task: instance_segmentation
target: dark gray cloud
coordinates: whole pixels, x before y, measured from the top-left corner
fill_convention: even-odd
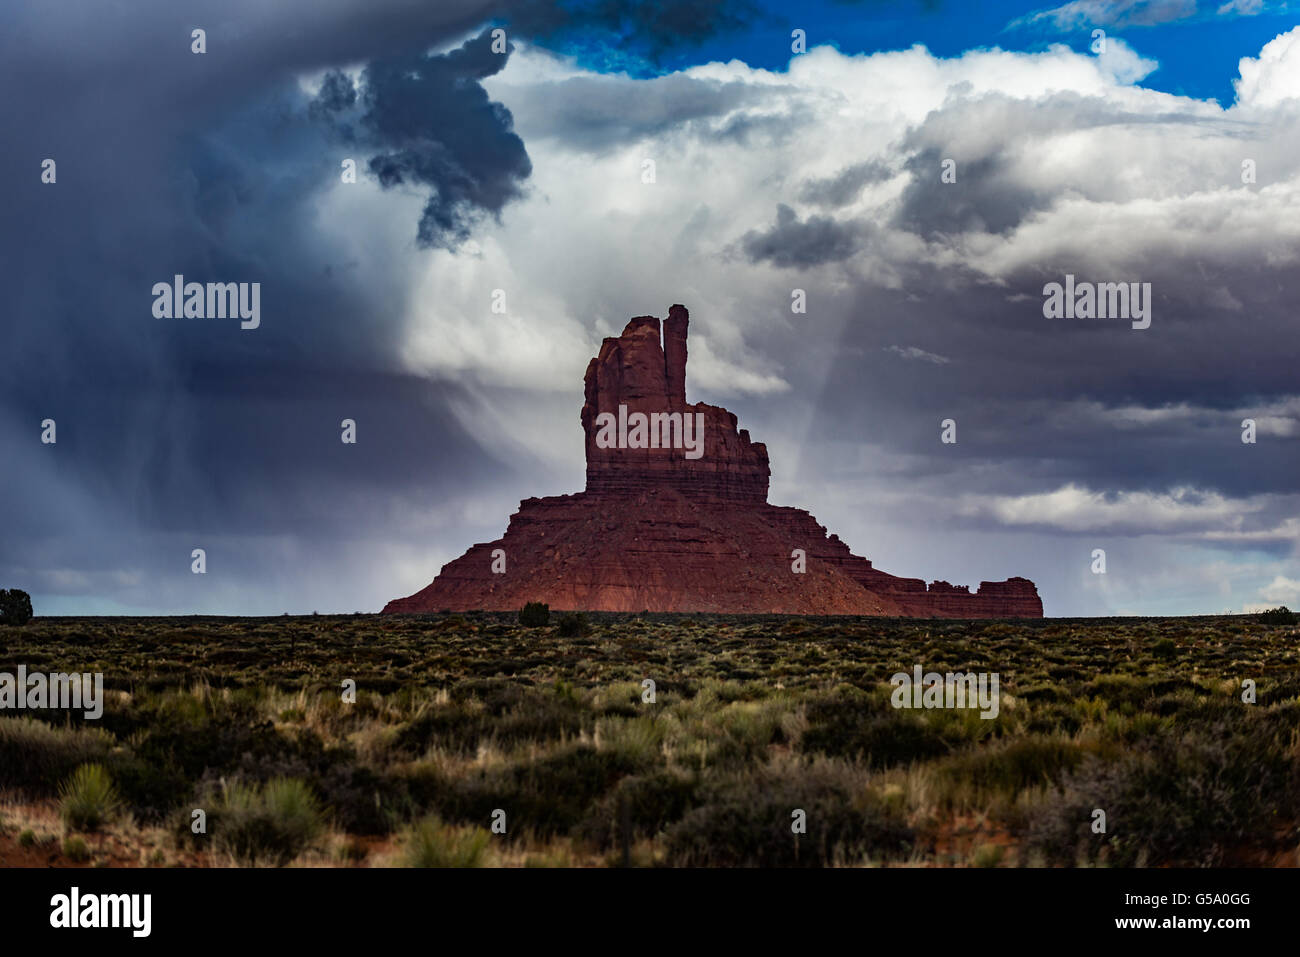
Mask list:
[[[1035,208],[1053,202],[1056,197],[1038,194],[1021,179],[1011,174],[1005,158],[997,155],[958,159],[945,155],[941,149],[932,147],[910,156],[905,165],[912,178],[904,194],[895,222],[900,227],[929,239],[968,232],[1006,233],[1013,229]],[[945,183],[941,180],[942,163],[952,158],[958,176],[955,182]]]
[[[474,222],[483,214],[499,215],[507,203],[521,195],[521,184],[531,174],[531,164],[522,140],[513,132],[513,117],[501,104],[492,102],[478,81],[502,70],[512,46],[506,43],[506,53],[493,52],[491,31],[486,31],[453,52],[430,56],[419,54],[373,61],[365,68],[362,125],[387,150],[369,159],[369,168],[385,188],[411,182],[432,189],[420,219],[417,238],[423,246],[452,247],[468,239]]]
[[[798,197],[801,201],[821,206],[838,207],[853,203],[866,186],[889,179],[894,174],[886,164],[876,160],[868,160],[846,167],[831,177],[809,180],[800,187]]]
[[[333,115],[349,110],[357,102],[357,93],[354,85],[347,75],[336,69],[326,72],[316,98],[310,105],[309,110],[313,116],[328,120],[333,120]]]
[[[0,384],[0,579],[44,597],[97,594],[102,607],[299,610],[315,588],[273,590],[316,561],[344,582],[348,541],[364,542],[362,552],[420,534],[403,509],[423,513],[470,474],[487,490],[527,462],[501,463],[463,430],[449,408],[465,399],[453,385],[414,379],[401,365],[401,318],[408,308],[406,266],[353,242],[386,242],[370,224],[331,222],[321,205],[339,182],[340,158],[358,153],[326,119],[366,110],[374,122],[354,126],[377,156],[429,149],[444,121],[445,163],[423,165],[409,174],[434,195],[441,226],[453,234],[477,213],[496,214],[528,171],[526,154],[475,78],[505,58],[473,62],[478,46],[424,61],[438,82],[410,91],[382,70],[419,53],[399,52],[453,38],[484,13],[484,4],[380,2],[366,7],[329,1],[321,4],[208,4],[182,12],[144,3],[126,20],[79,6],[76,16],[60,16],[61,4],[8,6],[0,26],[0,97],[12,148],[0,155],[8,218],[23,225],[0,239],[0,278],[12,292],[5,350],[11,358]],[[249,332],[223,320],[159,320],[152,316],[152,285],[180,273],[190,281],[260,282],[262,326]],[[326,82],[314,110],[295,79],[299,70],[359,61],[378,64],[369,100],[361,105],[341,73]],[[214,556],[212,578],[189,575],[189,551],[206,545]],[[331,542],[291,568],[282,543]],[[207,28],[207,54],[190,53],[190,28]],[[358,445],[341,444],[340,421],[358,421]],[[57,421],[58,445],[40,444],[40,422]],[[41,160],[57,160],[57,183],[40,183]]]
[[[828,216],[813,215],[802,221],[792,207],[778,203],[775,224],[765,231],[749,231],[741,238],[741,247],[750,260],[755,263],[765,261],[784,267],[804,268],[842,261],[853,255],[869,230],[865,225],[852,222],[840,222]]]
[[[1242,273],[1231,280],[1234,289],[1256,288],[1240,313],[1205,309],[1206,285],[1190,283],[1180,264],[1134,266],[1158,290],[1151,329],[1138,332],[1123,322],[1043,319],[1042,279],[1032,275],[1002,287],[958,280],[951,271],[920,266],[905,276],[898,291],[860,285],[837,296],[821,291],[816,308],[859,319],[844,322],[820,381],[807,442],[834,442],[847,432],[907,458],[895,473],[901,481],[934,481],[949,493],[1026,494],[1072,483],[1091,489],[1160,492],[1184,486],[1236,497],[1295,494],[1300,459],[1300,434],[1271,434],[1252,447],[1241,444],[1241,418],[1277,416],[1271,409],[1297,395],[1294,365],[1300,358],[1279,305],[1300,295],[1300,277]],[[885,360],[876,357],[904,334],[910,347],[952,359],[947,364]],[[939,421],[950,416],[958,421],[958,443],[941,446]]]

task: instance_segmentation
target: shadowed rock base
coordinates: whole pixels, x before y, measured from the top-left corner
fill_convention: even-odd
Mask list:
[[[473,546],[464,556],[447,564],[429,586],[412,596],[387,603],[384,613],[519,609],[530,600],[567,610],[881,615],[967,618],[1042,617],[1042,605],[1033,582],[1023,578],[981,583],[975,594],[961,586],[891,576],[854,554],[806,511],[767,504],[769,469],[766,447],[738,428],[735,416],[723,408],[685,401],[687,310],[674,304],[661,336],[657,317],[635,317],[619,338],[607,338],[586,371],[582,423],[586,433],[587,491],[577,494],[524,500],[501,540]],[[703,453],[695,457],[678,447],[602,447],[601,426],[618,417],[621,405],[630,413],[673,413],[704,417]],[[504,573],[494,572],[494,550],[505,551]],[[803,550],[802,564],[792,553]]]

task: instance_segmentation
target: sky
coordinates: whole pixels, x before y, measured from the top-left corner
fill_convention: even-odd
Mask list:
[[[28,590],[37,614],[261,614],[370,611],[422,587],[473,543],[498,539],[521,499],[583,488],[582,375],[589,358],[631,318],[686,303],[692,315],[687,399],[726,405],[772,457],[771,503],[806,508],[856,552],[892,574],[970,584],[1021,574],[1036,581],[1048,616],[1206,614],[1300,603],[1300,18],[1283,3],[1081,0],[1065,4],[715,0],[622,4],[605,0],[201,0],[90,6],[68,0],[13,0],[0,10],[3,343],[0,360],[0,586]],[[153,286],[180,273],[187,281],[260,283],[260,321],[158,317]],[[1045,290],[1068,275],[1081,282],[1150,284],[1150,323],[1045,316]],[[342,419],[356,422],[356,444],[340,441]],[[956,422],[956,443],[941,442],[943,420]],[[193,549],[205,550],[206,573],[193,574]]]

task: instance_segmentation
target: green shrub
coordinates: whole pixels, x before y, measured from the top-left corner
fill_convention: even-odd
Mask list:
[[[820,772],[814,768],[800,768],[785,776],[765,773],[737,778],[703,798],[704,802],[666,831],[667,861],[673,866],[775,867],[817,867],[907,857],[915,837],[898,810],[888,808],[871,794],[851,794],[848,784],[836,781],[833,773]],[[792,811],[804,810],[806,833],[794,834]]]
[[[77,863],[88,861],[91,855],[86,842],[80,836],[70,836],[64,840],[62,847],[64,856]]]
[[[363,842],[349,838],[340,843],[335,849],[334,854],[336,860],[343,864],[356,864],[364,860],[368,854],[367,847]]]
[[[1103,700],[1110,709],[1126,710],[1130,713],[1139,709],[1153,696],[1153,679],[1125,674],[1105,674],[1083,685],[1081,692],[1083,696]]]
[[[1158,641],[1153,645],[1152,650],[1153,655],[1158,658],[1169,659],[1174,658],[1177,654],[1177,644],[1171,639],[1165,638]]]
[[[564,614],[559,619],[557,631],[559,636],[569,638],[585,636],[589,631],[589,626],[586,616],[581,613]]]
[[[1223,866],[1245,847],[1271,847],[1279,821],[1293,821],[1300,810],[1300,769],[1293,753],[1294,715],[1260,713],[1211,722],[1184,723],[1177,737],[1155,739],[1111,763],[1090,757],[1064,778],[1059,793],[1032,811],[1027,844],[1051,863],[1072,864],[1081,859],[1107,862],[1115,866]],[[1098,807],[1106,812],[1106,834],[1092,834],[1093,811]]]
[[[582,743],[564,748],[533,760],[471,773],[457,778],[448,778],[435,774],[422,775],[411,783],[418,807],[436,807],[450,820],[474,822],[488,820],[493,810],[500,807],[509,808],[513,819],[526,822],[531,832],[543,838],[568,833],[590,814],[592,806],[623,777],[645,769],[634,760],[618,752],[600,751]]]
[[[301,775],[305,767],[323,768],[327,763],[321,738],[311,733],[284,735],[264,714],[255,689],[242,689],[227,696],[194,694],[187,691],[169,690],[161,694],[140,695],[121,711],[107,711],[100,724],[120,740],[132,742],[130,752],[116,757],[112,766],[116,783],[138,817],[153,821],[162,820],[174,807],[193,798],[193,787],[210,768],[258,779]]]
[[[513,685],[504,685],[485,692],[477,701],[478,694],[461,697],[462,688],[456,689],[450,702],[433,706],[398,731],[393,740],[394,748],[419,758],[431,747],[473,753],[483,743],[491,741],[507,747],[526,742],[556,740],[577,736],[583,729],[582,714],[575,698],[556,689],[556,693]]]
[[[833,757],[859,758],[876,768],[885,768],[927,759],[949,753],[952,744],[945,736],[939,720],[929,719],[910,710],[894,709],[887,699],[869,695],[856,689],[812,700],[807,709],[809,726],[801,738],[801,748],[807,754],[820,753]]]
[[[138,821],[153,823],[162,821],[172,809],[192,795],[193,785],[173,762],[127,752],[115,754],[110,765],[115,783],[125,804]]]
[[[277,778],[260,787],[238,784],[226,787],[214,812],[211,824],[216,849],[230,855],[243,866],[262,864],[284,866],[309,847],[324,829],[323,814],[314,795],[305,783],[297,779]]]
[[[20,626],[26,624],[31,618],[33,613],[30,596],[26,592],[19,589],[0,589],[0,625],[7,625]]]
[[[647,774],[624,778],[594,808],[592,812],[578,827],[578,835],[604,849],[616,846],[624,840],[628,842],[644,837],[652,837],[684,816],[691,808],[698,785],[698,777],[678,771],[659,770]]]
[[[1082,762],[1084,754],[1081,748],[1069,738],[1031,734],[1020,738],[1005,739],[952,755],[932,764],[936,790],[935,801],[945,809],[987,809],[999,802],[1011,802],[1023,790],[1055,784]]]
[[[550,613],[548,604],[539,602],[529,602],[518,612],[518,623],[525,627],[543,627],[548,625]]]
[[[18,843],[20,847],[26,848],[30,848],[35,846],[37,842],[36,834],[32,829],[28,828],[23,830],[18,837]]]
[[[415,823],[402,838],[403,851],[402,861],[406,867],[452,868],[483,867],[490,836],[487,831],[479,827],[456,827],[443,824],[436,816],[429,816]]]
[[[66,826],[75,830],[94,831],[113,818],[120,809],[121,802],[109,772],[101,764],[86,764],[79,767],[61,789],[60,814]]]
[[[0,788],[14,788],[33,796],[45,796],[57,793],[59,787],[79,765],[106,760],[114,743],[112,737],[97,728],[56,728],[34,719],[24,718],[0,718]]]
[[[1004,858],[1004,847],[992,844],[983,844],[972,854],[971,865],[978,868],[997,868]]]
[[[1264,611],[1258,615],[1259,621],[1266,624],[1271,624],[1292,625],[1297,623],[1297,614],[1290,611],[1285,605],[1280,607]]]

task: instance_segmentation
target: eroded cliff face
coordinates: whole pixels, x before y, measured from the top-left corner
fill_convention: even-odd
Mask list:
[[[585,401],[580,417],[586,434],[587,492],[594,494],[628,494],[665,486],[714,500],[765,503],[770,473],[766,446],[751,441],[747,431],[738,429],[735,415],[718,406],[686,403],[685,382],[689,317],[685,307],[674,304],[661,332],[659,318],[638,317],[631,320],[620,337],[604,339],[599,355],[591,360],[585,373]],[[659,447],[600,447],[598,418],[608,413],[617,429],[624,419],[639,414],[647,416],[647,442]],[[690,449],[682,442],[663,442],[665,422],[672,437],[677,423],[691,430],[690,439],[703,439],[703,449]]]
[[[894,615],[936,617],[1042,617],[1042,606],[1032,581],[982,582],[975,594],[961,586],[900,578],[875,569],[804,511],[767,504],[769,467],[766,447],[738,428],[735,415],[720,407],[686,401],[685,381],[689,316],[684,306],[674,305],[662,325],[656,317],[634,317],[619,337],[607,338],[587,367],[581,420],[586,435],[587,489],[579,494],[523,500],[501,540],[477,545],[445,567],[429,586],[412,596],[388,603],[385,613],[518,609],[531,600],[546,602],[554,609],[755,613]],[[504,573],[493,557],[497,548],[505,552]]]

